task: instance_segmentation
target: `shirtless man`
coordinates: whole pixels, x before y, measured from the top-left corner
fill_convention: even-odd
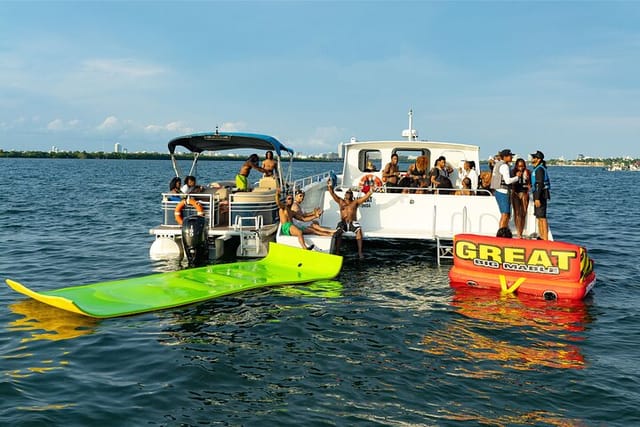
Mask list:
[[[269,176],[273,176],[275,171],[277,167],[277,164],[273,157],[273,152],[271,151],[267,151],[265,155],[266,157],[262,164],[262,168],[265,170],[264,175],[264,176],[268,177]]]
[[[362,245],[362,232],[360,224],[357,221],[357,210],[358,206],[364,203],[372,194],[374,190],[372,186],[365,195],[357,199],[353,199],[353,192],[349,188],[345,193],[345,197],[344,199],[337,196],[333,189],[332,181],[328,180],[328,190],[331,195],[340,208],[341,221],[337,224],[337,229],[342,231],[336,235],[336,253],[338,253],[340,248],[342,234],[341,232],[351,231],[355,232],[356,239],[359,257],[363,259]]]
[[[309,234],[315,234],[328,236],[332,236],[336,231],[319,227],[323,230],[319,232],[316,228],[308,227],[301,225],[295,225],[291,222],[294,218],[300,221],[309,221],[320,216],[317,211],[303,215],[292,211],[291,207],[293,203],[293,196],[289,195],[286,198],[284,204],[280,199],[281,191],[279,187],[276,191],[276,203],[279,209],[279,215],[281,227],[281,235],[292,236],[297,237],[302,248],[310,250],[313,249],[314,245],[307,246],[302,235]]]
[[[262,173],[266,173],[265,169],[259,166],[258,167],[259,158],[257,154],[252,154],[245,162],[241,167],[238,173],[235,178],[236,184],[238,191],[248,191],[250,190],[248,181],[248,177],[251,169],[255,169]]]

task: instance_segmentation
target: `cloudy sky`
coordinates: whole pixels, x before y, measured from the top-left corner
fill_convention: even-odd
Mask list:
[[[525,2],[279,1],[193,2],[183,1],[41,2],[0,0],[0,150],[47,150],[54,145],[64,150],[111,151],[116,141],[131,151],[166,151],[167,140],[179,135],[216,129],[266,133],[305,153],[336,151],[337,144],[354,136],[360,139],[396,139],[408,125],[407,110],[414,110],[414,125],[422,139],[480,144],[483,159],[505,147],[524,154],[540,149],[550,157],[640,155],[640,2]]]

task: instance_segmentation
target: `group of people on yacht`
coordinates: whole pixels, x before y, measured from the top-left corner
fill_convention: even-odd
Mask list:
[[[409,166],[406,172],[400,172],[398,164],[398,154],[394,153],[391,157],[391,161],[387,163],[382,172],[382,180],[387,192],[396,192],[421,194],[427,192],[437,192],[441,190],[450,194],[461,194],[472,195],[478,188],[478,174],[476,170],[474,161],[466,161],[460,171],[461,187],[456,191],[451,179],[453,168],[447,163],[445,155],[438,157],[435,161],[433,167],[429,169],[427,156],[422,155],[417,157],[415,162]]]

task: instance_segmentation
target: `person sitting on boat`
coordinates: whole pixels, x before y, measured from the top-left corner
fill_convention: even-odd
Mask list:
[[[181,178],[176,176],[171,179],[169,186],[169,193],[174,194],[176,194],[174,195],[169,197],[168,200],[173,201],[180,201],[181,197],[176,195],[182,194],[181,185]]]
[[[296,236],[302,248],[310,250],[313,249],[314,245],[307,246],[305,241],[303,235],[314,234],[328,236],[333,236],[337,231],[328,229],[322,227],[322,231],[310,226],[294,225],[292,221],[295,218],[301,221],[309,221],[320,216],[317,210],[310,214],[302,215],[291,210],[291,206],[293,203],[293,195],[287,195],[283,204],[280,199],[281,191],[279,187],[276,191],[276,203],[279,209],[280,231],[282,235],[289,236]]]
[[[334,200],[338,204],[340,211],[341,219],[336,228],[341,231],[340,233],[336,234],[336,253],[339,252],[341,242],[342,232],[354,232],[357,244],[359,258],[363,259],[362,242],[362,230],[360,225],[357,221],[357,210],[359,206],[369,199],[375,188],[372,186],[366,194],[358,199],[354,199],[352,190],[348,189],[345,193],[344,199],[339,197],[334,191],[331,180],[328,181],[328,190]]]
[[[399,182],[400,174],[398,166],[398,157],[397,153],[391,154],[391,161],[385,165],[382,174],[382,181],[386,187],[397,187]],[[394,190],[388,190],[386,190],[390,192],[394,192]]]
[[[472,189],[471,188],[471,180],[469,177],[465,177],[462,181],[462,188],[458,190],[453,194],[458,195],[473,195],[474,193]]]
[[[258,155],[254,153],[250,155],[248,159],[244,162],[235,178],[236,183],[236,187],[238,191],[250,191],[248,179],[249,174],[252,168],[264,174],[266,170],[258,165],[259,159]]]
[[[426,156],[422,155],[417,157],[415,163],[409,166],[407,172],[407,176],[400,181],[400,186],[407,187],[422,188],[428,186],[428,160]],[[409,191],[406,187],[402,193],[408,193]],[[421,192],[420,190],[416,192]]]
[[[368,160],[370,161],[367,161],[366,166],[364,171],[367,172],[376,172],[377,170],[376,166],[374,165],[372,161]]]
[[[434,167],[430,172],[429,177],[430,183],[434,189],[449,189],[453,188],[452,181],[451,183],[450,175],[453,171],[453,168],[446,163],[446,159],[444,156],[440,156],[434,163]]]
[[[499,223],[499,228],[507,227],[510,219],[511,204],[509,194],[511,184],[517,181],[522,174],[521,171],[516,172],[516,176],[511,177],[509,165],[512,159],[513,155],[510,149],[505,149],[500,152],[500,160],[496,161],[492,173],[491,187],[494,191],[494,195],[496,199],[499,209],[501,215]]]
[[[304,216],[306,213],[301,205],[303,203],[305,196],[305,192],[302,190],[297,190],[295,193],[294,200],[290,209],[294,212]],[[321,216],[323,212],[319,207],[315,208],[312,212],[317,213],[317,219]],[[320,224],[316,219],[312,219],[311,223]]]
[[[490,196],[493,192],[491,188],[491,181],[492,173],[490,170],[486,170],[479,173],[479,183],[478,190],[486,190],[484,191],[478,191],[477,194]]]
[[[202,193],[205,189],[204,187],[196,184],[196,180],[195,176],[190,175],[185,177],[185,185],[182,186],[182,193],[189,194],[193,194]]]
[[[323,214],[323,210],[319,207],[314,208],[312,212],[305,212],[301,205],[305,197],[305,192],[302,190],[296,190],[294,200],[291,206],[291,211],[293,212],[294,224],[301,228],[305,226],[316,233],[307,233],[310,234],[315,234],[327,236],[332,236],[336,230],[320,226],[318,219]]]
[[[274,176],[277,167],[277,163],[274,159],[273,152],[271,151],[267,151],[265,155],[266,157],[264,161],[262,163],[262,167],[265,171],[263,176],[268,177]]]

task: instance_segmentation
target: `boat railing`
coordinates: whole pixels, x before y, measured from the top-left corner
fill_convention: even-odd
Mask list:
[[[294,181],[293,186],[294,191],[296,190],[305,188],[315,183],[320,182],[325,182],[330,176],[332,172],[326,171],[321,173],[298,179]]]
[[[248,218],[261,217],[261,225],[270,225],[278,222],[278,207],[275,198],[276,190],[268,190],[266,191],[238,192],[229,194],[227,226],[232,227],[244,218]]]
[[[171,193],[162,193],[163,226],[179,226],[175,217],[176,209],[181,202],[191,198],[195,200],[202,206],[203,214],[206,219],[208,226],[212,228],[219,224],[219,212],[220,200],[217,194],[192,194],[188,195]],[[197,214],[196,208],[192,204],[186,203],[182,211],[182,218]]]

